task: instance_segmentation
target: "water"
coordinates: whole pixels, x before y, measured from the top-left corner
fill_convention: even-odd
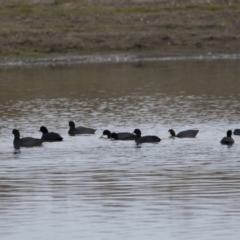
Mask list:
[[[239,118],[240,104],[239,60],[185,60],[175,61],[120,63],[84,64],[73,66],[48,66],[2,68],[0,72],[0,142],[0,228],[1,240],[24,239],[122,239],[218,239],[239,239],[240,210],[240,182],[239,171],[240,137],[234,136],[235,143],[232,147],[222,146],[219,142],[228,129],[240,128]],[[19,129],[22,137],[27,136],[40,137],[39,128],[44,124],[49,130],[60,133],[65,141],[58,143],[45,143],[42,147],[14,150],[12,143],[13,139],[11,132],[13,128]],[[140,148],[130,141],[110,141],[99,138],[104,129],[132,132],[136,128],[141,128],[143,135],[152,134],[158,135],[162,140],[159,144],[143,144]],[[74,120],[77,125],[89,126],[98,129],[95,135],[71,137],[67,135],[69,120]],[[200,129],[196,139],[169,139],[168,129],[179,131],[191,128]]]

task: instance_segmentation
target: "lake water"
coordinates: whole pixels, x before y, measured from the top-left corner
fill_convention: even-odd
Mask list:
[[[3,67],[0,71],[0,178],[0,232],[1,240],[29,239],[59,240],[72,239],[132,239],[139,240],[152,239],[179,240],[194,239],[219,239],[236,240],[240,238],[239,228],[240,224],[240,137],[234,135],[235,143],[232,147],[223,146],[219,142],[229,129],[240,128],[240,75],[239,60],[181,60],[173,61],[122,63],[83,64],[70,66]],[[12,128],[19,129],[22,137],[31,136],[38,138],[42,135],[38,131],[41,125],[62,135],[65,141],[58,143],[44,143],[42,147],[14,150]],[[99,138],[104,130],[133,132],[134,128],[140,128],[143,135],[152,134],[159,136],[162,140],[159,144],[144,144],[138,148],[133,141],[111,141]],[[95,135],[70,137],[67,133],[69,120],[73,120],[78,125],[93,127],[98,129]],[[193,128],[201,130],[195,139],[169,139],[169,128],[179,131]]]

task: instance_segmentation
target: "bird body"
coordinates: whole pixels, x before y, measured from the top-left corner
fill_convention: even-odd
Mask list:
[[[134,132],[136,134],[136,138],[135,141],[137,144],[144,143],[156,143],[161,141],[162,140],[158,137],[153,135],[143,136],[141,136],[141,131],[139,129],[135,129]]]
[[[119,140],[135,140],[136,136],[134,134],[127,132],[119,132],[121,133],[116,133],[118,137]]]
[[[40,138],[44,141],[42,142],[49,142],[62,141],[63,139],[58,133],[52,132],[48,132],[48,130],[45,126],[41,126],[40,130],[43,134],[42,133],[42,138]]]
[[[188,130],[182,131],[177,134],[175,132],[173,129],[170,129],[169,131],[172,137],[185,138],[195,138],[199,131],[200,130]]]
[[[235,135],[240,135],[240,129],[235,129],[233,133]]]
[[[136,139],[136,135],[135,135],[131,133],[125,132],[119,133],[115,133],[115,132],[111,134],[111,138],[113,138],[115,140],[126,140],[124,141],[129,140],[134,140]]]
[[[18,130],[17,129],[13,129],[12,134],[14,134],[14,139],[13,144],[15,148],[24,147],[30,147],[41,146],[43,141],[41,139],[31,138],[33,137],[28,137],[20,138],[20,134]]]
[[[135,140],[135,138],[136,138],[134,134],[127,132],[114,133],[116,132],[111,133],[109,130],[104,130],[103,133],[102,137],[103,136],[105,136],[106,135],[108,139],[112,139],[111,138],[115,140]]]
[[[230,136],[232,136],[232,132],[233,131],[229,130],[227,132],[227,137],[222,138],[222,140],[220,142],[221,144],[226,145],[232,145],[234,143],[234,139]]]
[[[89,128],[80,126],[79,127],[75,127],[75,123],[72,121],[70,121],[69,124],[70,129],[69,129],[68,133],[69,135],[84,134],[94,134],[96,130],[96,129]]]

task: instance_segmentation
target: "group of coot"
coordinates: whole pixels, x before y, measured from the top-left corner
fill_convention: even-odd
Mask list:
[[[20,138],[20,134],[17,129],[13,129],[12,133],[14,134],[14,139],[13,144],[15,148],[24,147],[28,147],[41,146],[43,142],[53,142],[62,141],[63,139],[58,133],[48,132],[48,130],[45,126],[41,126],[40,130],[42,133],[41,139],[31,138],[33,137],[28,137]],[[142,136],[140,129],[135,129],[133,133],[123,132],[118,133],[112,132],[112,133],[108,130],[104,130],[103,133],[107,138],[115,140],[120,140],[124,141],[131,140],[135,141],[137,144],[146,143],[156,143],[162,140],[157,136],[152,135]],[[94,134],[96,131],[96,129],[89,128],[80,126],[76,127],[74,122],[70,120],[69,124],[70,130],[69,128],[68,134],[72,136],[80,134]],[[171,137],[186,138],[195,138],[199,131],[200,130],[188,130],[180,132],[177,135],[174,130],[170,128],[169,132],[171,135]],[[232,137],[232,131],[228,129],[227,133],[227,137],[224,137],[220,142],[221,144],[225,144],[229,145],[235,143]],[[235,135],[240,135],[240,129],[236,129],[234,132]]]

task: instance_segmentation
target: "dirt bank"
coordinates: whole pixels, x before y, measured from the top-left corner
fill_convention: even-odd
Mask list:
[[[61,0],[40,0],[30,1],[18,0],[8,1],[0,0],[0,56],[42,56],[72,54],[76,55],[95,53],[158,51],[167,53],[182,52],[186,53],[199,52],[230,52],[238,53],[240,49],[240,1],[180,0],[170,1],[158,0],[133,1]]]

